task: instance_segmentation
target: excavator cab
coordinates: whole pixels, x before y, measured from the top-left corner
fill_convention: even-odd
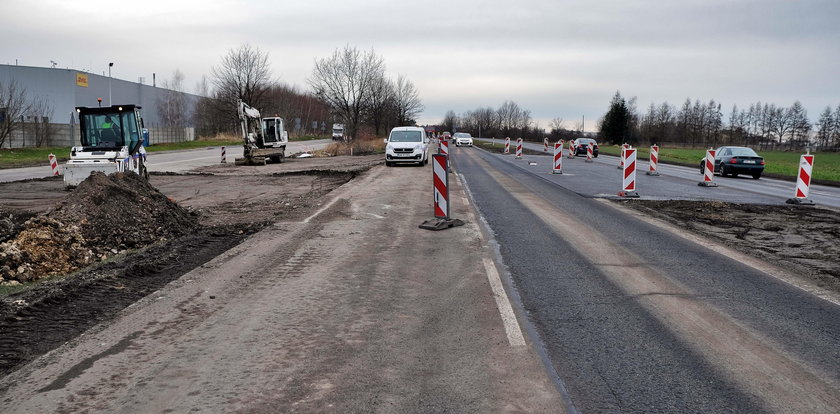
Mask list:
[[[124,147],[128,148],[129,154],[135,154],[142,143],[142,121],[139,115],[139,107],[131,105],[100,108],[76,107],[79,118],[81,145],[85,151],[108,150],[118,150]]]

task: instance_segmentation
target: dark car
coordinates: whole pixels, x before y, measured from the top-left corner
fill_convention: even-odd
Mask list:
[[[594,145],[593,152],[593,157],[598,157],[599,149],[597,142],[593,139],[585,138],[578,138],[574,140],[573,144],[575,156],[586,156],[587,152],[587,147],[591,141]]]
[[[725,146],[717,149],[715,154],[714,171],[724,177],[731,175],[736,178],[739,174],[751,175],[755,179],[759,179],[763,172],[765,165],[765,160],[749,147]],[[700,166],[700,172],[702,175],[705,171],[705,159],[701,159]]]

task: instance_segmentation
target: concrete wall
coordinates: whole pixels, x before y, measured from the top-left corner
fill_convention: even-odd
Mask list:
[[[50,118],[51,122],[65,124],[77,123],[74,108],[78,106],[98,106],[97,98],[103,98],[102,106],[109,106],[109,81],[110,79],[111,102],[116,105],[121,104],[134,104],[142,107],[141,113],[146,127],[157,127],[161,125],[158,109],[158,101],[171,91],[161,88],[71,69],[49,68],[8,65],[0,65],[0,85],[13,81],[26,90],[28,98],[44,97],[48,99],[54,110]],[[190,118],[199,96],[182,92],[187,112],[187,127],[192,127]],[[77,86],[76,73],[86,74],[88,81],[88,87]]]

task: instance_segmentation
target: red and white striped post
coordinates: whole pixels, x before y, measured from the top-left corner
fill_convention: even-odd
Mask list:
[[[448,144],[449,144],[448,140],[444,139],[443,138],[440,142],[439,149],[439,153],[448,156]]]
[[[518,138],[517,140],[516,153],[515,158],[517,159],[521,159],[522,157],[522,138]]]
[[[549,145],[548,138],[546,137],[544,137],[544,152],[547,152],[548,148],[548,143]]]
[[[510,152],[510,137],[506,137],[505,139],[504,150],[504,154],[509,154]]]
[[[554,163],[552,171],[552,174],[562,174],[563,142],[562,143],[562,139],[560,142],[554,144]]]
[[[50,153],[48,156],[51,168],[52,174],[53,176],[57,176],[61,175],[57,161],[57,160],[54,154]]]
[[[646,173],[646,175],[657,176],[661,175],[657,172],[658,154],[659,147],[655,144],[650,147],[649,165],[649,169]]]
[[[594,142],[590,141],[587,146],[586,160],[585,162],[593,163],[594,146]]]
[[[444,154],[435,154],[433,157],[433,164],[434,206],[434,216],[437,218],[449,218],[449,205],[448,201],[449,197],[448,186],[448,156]]]
[[[812,205],[815,203],[812,200],[808,199],[812,175],[814,159],[814,155],[810,154],[810,149],[805,154],[800,157],[799,167],[795,192],[795,197],[786,201],[789,204],[799,204]]]
[[[569,142],[569,153],[568,157],[571,159],[575,157],[575,153],[574,142],[575,141],[571,140]]]
[[[636,170],[637,150],[634,148],[627,148],[622,150],[625,156],[624,161],[622,189],[618,194],[618,196],[636,198],[640,197],[636,189]]]
[[[714,173],[715,150],[711,148],[706,151],[706,155],[704,161],[704,177],[703,181],[699,182],[697,186],[713,187],[717,187],[717,184],[713,181]]]
[[[221,163],[226,163],[226,150],[225,146],[222,146],[221,149]]]
[[[624,151],[628,148],[630,147],[627,143],[623,143],[621,147],[620,156],[620,162],[618,167],[616,168],[621,169],[625,168],[624,167],[625,161],[625,156]]]

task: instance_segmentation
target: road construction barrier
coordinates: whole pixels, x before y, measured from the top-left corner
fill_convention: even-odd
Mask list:
[[[516,153],[515,158],[517,159],[521,159],[522,157],[522,138],[518,138],[517,140]]]
[[[562,141],[554,144],[554,162],[552,172],[554,174],[562,174],[563,142]]]
[[[59,176],[60,174],[59,166],[58,165],[57,160],[54,154],[50,153],[48,156],[53,176]]]
[[[631,147],[622,150],[624,157],[624,162],[622,188],[622,190],[617,194],[622,197],[631,197],[635,198],[640,196],[636,191],[636,178],[637,150]]]
[[[434,208],[434,218],[426,221],[419,225],[420,228],[437,231],[457,226],[463,226],[464,222],[458,219],[450,218],[448,170],[448,156],[443,154],[432,154],[433,174]]]
[[[510,152],[510,138],[506,136],[505,141],[504,148],[504,152],[505,154],[509,154]]]
[[[704,161],[704,177],[703,181],[699,182],[697,186],[713,187],[717,187],[717,184],[713,182],[714,172],[715,150],[711,148],[706,151],[706,155]]]
[[[631,147],[626,143],[625,143],[621,145],[620,156],[620,162],[617,168],[619,169],[623,169],[624,167],[625,161],[625,157],[624,152],[627,148]]]
[[[660,175],[657,170],[658,157],[658,153],[659,147],[655,144],[650,147],[649,165],[649,169],[646,173],[647,175],[656,176]]]
[[[808,199],[813,169],[814,155],[810,154],[810,149],[805,154],[801,155],[800,159],[796,186],[795,193],[795,197],[786,201],[789,204],[803,204],[812,205],[815,203],[812,200]]]
[[[574,142],[575,141],[571,140],[569,142],[569,156],[567,156],[571,159],[574,158],[576,154],[575,153]]]
[[[439,153],[448,156],[448,144],[449,144],[448,140],[444,139],[440,141],[439,149]]]
[[[548,138],[546,137],[544,137],[544,152],[547,152],[548,148]]]
[[[594,143],[590,141],[587,146],[586,161],[590,163],[593,162],[594,147]]]
[[[226,150],[225,146],[222,146],[221,149],[221,163],[226,163]]]

